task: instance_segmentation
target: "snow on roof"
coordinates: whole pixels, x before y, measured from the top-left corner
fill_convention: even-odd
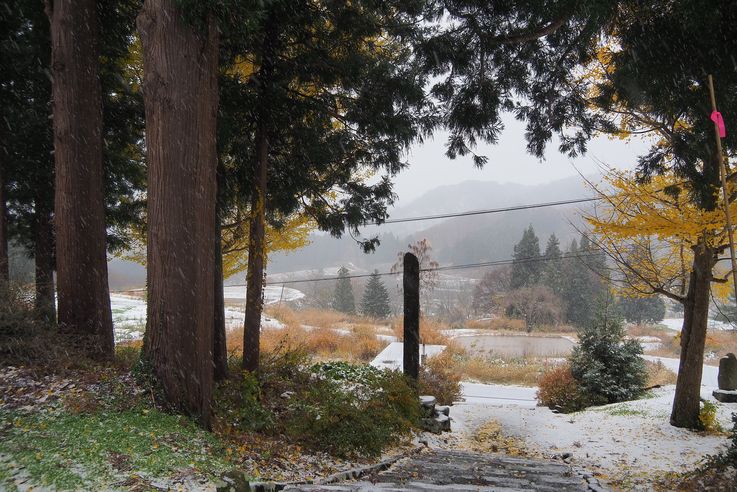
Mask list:
[[[371,366],[382,369],[397,370],[402,370],[403,366],[403,342],[392,342],[380,353],[376,357],[370,364]],[[433,356],[442,352],[447,347],[444,345],[433,345],[421,344],[420,347],[421,362],[423,355],[428,356]]]

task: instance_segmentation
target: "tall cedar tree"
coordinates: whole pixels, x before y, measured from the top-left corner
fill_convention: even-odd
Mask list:
[[[560,245],[559,241],[555,235],[552,233],[548,240],[543,256],[545,260],[542,269],[542,283],[549,288],[555,293],[560,294],[562,286],[562,266]]]
[[[2,161],[4,157],[0,152],[0,282],[8,282],[9,278],[8,234],[7,229],[7,211],[5,187],[4,172]],[[1,144],[0,145],[0,149],[2,149]]]
[[[49,0],[46,5],[51,26],[52,56],[55,180],[54,222],[55,226],[58,293],[58,320],[63,331],[88,339],[89,355],[101,358],[108,358],[113,356],[113,331],[108,286],[106,247],[106,229],[104,209],[102,112],[102,97],[99,73],[100,42],[97,3],[93,0],[74,2],[66,0]]]
[[[215,262],[216,172],[217,168],[216,125],[218,98],[217,70],[218,62],[218,30],[214,18],[210,16],[200,29],[187,22],[173,0],[147,0],[137,20],[142,42],[145,73],[144,86],[148,172],[147,328],[144,340],[144,355],[161,385],[168,403],[197,418],[204,427],[209,426],[213,381],[213,355]]]
[[[375,270],[368,281],[363,294],[361,305],[361,311],[363,315],[382,319],[388,317],[391,313],[388,291],[381,280],[377,269]]]
[[[0,131],[5,134],[4,155],[6,193],[5,197],[6,217],[10,222],[6,237],[21,245],[35,260],[35,305],[37,313],[44,319],[56,320],[53,279],[54,265],[53,213],[54,195],[53,123],[51,119],[51,82],[48,76],[51,54],[49,23],[42,4],[25,0],[16,0],[10,9],[0,14],[5,20],[15,24],[15,28],[8,31],[13,41],[2,44],[4,103],[6,109],[4,130]]]
[[[348,277],[349,271],[342,265],[338,272],[338,279],[336,282],[333,299],[332,307],[337,311],[349,314],[355,314],[355,299],[352,287],[351,279]]]
[[[531,224],[523,233],[521,240],[514,247],[513,259],[510,283],[511,289],[515,289],[532,286],[540,282],[543,264],[540,260],[540,253],[539,240]]]
[[[574,239],[562,261],[561,289],[559,292],[565,303],[567,322],[577,327],[582,328],[593,322],[597,307],[596,300],[605,298],[607,293],[605,256],[603,252],[590,243],[587,237],[583,236],[578,244]]]
[[[31,0],[13,0],[11,7],[0,12],[0,22],[14,26],[6,30],[13,40],[0,45],[2,52],[2,99],[6,109],[3,142],[7,213],[10,223],[8,235],[35,259],[36,285],[35,300],[37,311],[46,319],[55,320],[55,306],[53,276],[55,267],[53,219],[54,193],[53,124],[49,117],[51,113],[51,81],[48,75],[51,53],[49,22],[42,5]],[[137,4],[134,0],[113,0],[96,5],[101,25],[101,41],[100,76],[103,94],[103,165],[105,176],[105,210],[109,249],[114,252],[125,246],[127,237],[121,233],[128,223],[141,221],[142,203],[140,192],[144,185],[145,170],[143,165],[140,144],[143,126],[143,109],[137,81],[131,63],[132,32]]]
[[[277,0],[266,4],[254,21],[254,28],[241,44],[229,43],[223,47],[224,58],[231,61],[222,78],[220,136],[221,159],[225,164],[228,185],[238,203],[229,204],[250,209],[251,217],[243,367],[252,371],[258,368],[263,279],[266,260],[264,232],[266,220],[277,227],[282,218],[299,212],[312,218],[320,229],[339,237],[348,230],[358,238],[358,227],[368,221],[383,220],[394,196],[389,178],[404,167],[403,155],[408,146],[426,134],[437,122],[424,92],[425,76],[412,62],[412,52],[406,41],[416,31],[420,2],[327,1],[316,4]],[[376,238],[359,239],[367,251],[376,246]],[[383,176],[372,184],[365,183],[365,175],[377,173]]]

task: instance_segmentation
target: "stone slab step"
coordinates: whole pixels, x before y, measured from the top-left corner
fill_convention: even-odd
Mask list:
[[[432,450],[401,460],[389,469],[358,481],[344,482],[326,485],[306,485],[292,486],[284,490],[299,491],[349,491],[353,492],[373,490],[392,491],[495,491],[499,492],[524,491],[546,491],[553,492],[603,490],[598,482],[592,483],[569,466],[554,462],[489,454],[454,451]]]

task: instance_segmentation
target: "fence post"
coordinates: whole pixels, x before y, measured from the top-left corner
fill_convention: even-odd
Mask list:
[[[419,263],[417,257],[411,253],[405,253],[403,260],[403,284],[404,306],[404,333],[403,356],[403,373],[416,381],[418,379],[419,367],[419,323],[420,313],[419,290]]]

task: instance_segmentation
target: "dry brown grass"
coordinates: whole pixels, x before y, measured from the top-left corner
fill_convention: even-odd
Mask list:
[[[329,328],[319,328],[307,329],[295,324],[285,324],[286,328],[282,329],[267,328],[262,330],[260,340],[260,350],[264,352],[275,352],[286,349],[301,348],[319,360],[329,360],[370,361],[389,343],[384,341],[377,339],[370,327],[362,326],[355,328],[348,333],[341,333]],[[237,354],[242,353],[242,338],[240,333],[235,332],[228,335],[227,344],[229,352]]]
[[[350,315],[336,311],[330,310],[308,309],[305,309],[293,312],[294,316],[298,318],[301,323],[310,326],[325,328],[331,327],[337,324],[344,324],[350,322],[354,318]]]
[[[542,359],[492,359],[480,357],[470,357],[462,355],[453,358],[453,364],[454,370],[461,375],[463,380],[477,381],[481,383],[510,384],[525,386],[536,386],[542,374],[547,370],[555,366],[555,363]]]
[[[420,320],[420,343],[446,345],[450,342],[448,338],[440,331],[449,329],[449,326],[433,319],[422,317]],[[403,316],[390,320],[390,326],[394,335],[399,341],[403,341]]]
[[[632,337],[649,336],[661,338],[663,340],[671,338],[675,335],[675,332],[666,328],[647,324],[637,324],[627,326],[627,334]]]
[[[725,356],[728,353],[737,353],[737,331],[733,330],[727,331],[711,331],[707,333],[705,350],[715,352],[718,356],[716,360],[718,365],[718,358]]]
[[[714,354],[716,355],[704,360],[704,364],[718,366],[720,358],[724,356],[728,353],[737,353],[737,331],[708,331],[705,342],[705,354]],[[652,351],[648,351],[648,354],[664,357],[676,358],[680,358],[680,344],[681,338],[679,333],[673,336],[666,333],[661,339],[664,343],[659,349]]]
[[[526,332],[526,328],[524,320],[504,317],[496,317],[498,318],[479,320],[470,320],[465,323],[466,328],[494,331],[499,332]],[[575,333],[576,329],[568,325],[560,324],[558,325],[540,325],[533,328],[532,333]]]
[[[671,385],[676,383],[677,376],[676,373],[667,368],[661,361],[656,362],[646,361],[648,375],[647,384],[648,387],[656,386]]]

